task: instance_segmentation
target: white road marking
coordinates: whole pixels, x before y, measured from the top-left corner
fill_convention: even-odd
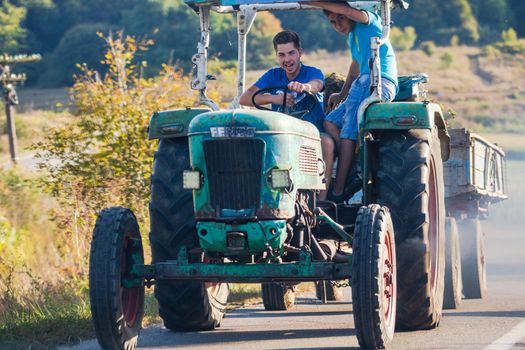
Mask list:
[[[518,341],[525,338],[525,320],[524,320],[518,324],[507,333],[495,341],[483,350],[508,350],[512,348]]]

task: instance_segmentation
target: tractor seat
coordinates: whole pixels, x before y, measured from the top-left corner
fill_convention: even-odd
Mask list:
[[[399,90],[397,94],[394,99],[394,101],[420,101],[426,99],[427,95],[427,90],[423,89],[423,84],[428,83],[428,78],[427,74],[421,73],[414,74],[405,76],[398,76],[398,82]]]

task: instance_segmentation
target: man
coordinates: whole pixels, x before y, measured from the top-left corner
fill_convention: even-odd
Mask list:
[[[261,89],[278,86],[287,86],[291,93],[287,93],[286,106],[292,111],[304,110],[306,102],[304,91],[314,94],[319,102],[314,109],[302,117],[303,120],[311,122],[321,131],[323,130],[323,124],[325,115],[322,108],[323,98],[321,92],[324,86],[324,77],[322,71],[314,67],[304,65],[301,61],[301,57],[303,52],[298,34],[292,31],[281,31],[274,37],[273,42],[277,60],[279,66],[272,68],[266,72],[249,88],[241,95],[239,101],[241,105],[249,106],[253,106],[252,99],[253,94]],[[255,102],[260,105],[271,104],[273,110],[278,110],[283,104],[283,97],[284,91],[281,89],[276,89],[270,94],[261,94],[256,96]]]
[[[337,108],[327,115],[324,125],[326,132],[332,137],[339,154],[338,164],[335,183],[327,198],[337,202],[344,200],[344,190],[347,177],[352,165],[355,151],[358,133],[357,116],[359,106],[370,94],[370,75],[369,60],[371,56],[370,41],[371,37],[381,37],[382,31],[381,19],[377,14],[352,8],[347,3],[321,2],[311,2],[307,4],[322,8],[331,24],[336,31],[348,37],[352,60],[345,82],[341,91],[330,96],[328,103],[329,109]],[[395,96],[397,89],[397,71],[395,55],[391,45],[388,41],[380,47],[382,97],[382,101],[391,101]],[[324,158],[327,164],[326,180],[328,188],[331,177],[333,155]],[[324,199],[322,193],[319,199]],[[322,140],[326,144],[328,140]]]

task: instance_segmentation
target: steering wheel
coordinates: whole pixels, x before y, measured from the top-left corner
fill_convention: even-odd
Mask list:
[[[255,98],[258,94],[270,93],[274,90],[280,89],[284,91],[283,96],[283,102],[277,111],[297,118],[301,119],[310,112],[317,106],[319,102],[314,94],[306,91],[301,92],[305,94],[306,103],[304,109],[295,111],[286,106],[286,102],[289,91],[287,85],[283,85],[281,86],[277,86],[264,88],[257,91],[253,94],[252,98],[252,102],[254,106],[258,109],[272,111],[272,109],[262,106],[256,103]]]

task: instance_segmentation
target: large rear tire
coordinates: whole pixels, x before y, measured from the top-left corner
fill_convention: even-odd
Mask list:
[[[481,298],[485,297],[487,291],[486,276],[486,271],[483,236],[480,220],[467,218],[459,222],[459,233],[461,249],[461,257],[463,284],[463,293],[466,299]]]
[[[190,168],[188,140],[184,137],[174,139],[164,139],[160,141],[155,157],[153,169],[150,206],[151,226],[150,240],[152,248],[153,263],[176,259],[181,248],[186,247],[188,251],[192,248],[198,246],[193,207],[192,192],[182,188],[182,172]],[[158,280],[155,287],[155,296],[159,305],[159,314],[168,329],[179,331],[194,331],[211,330],[219,326],[224,315],[229,292],[228,285],[224,283],[207,283],[192,281],[180,281]]]
[[[456,221],[453,217],[447,217],[445,226],[446,238],[446,253],[445,276],[444,309],[457,309],[460,305],[462,297],[461,259],[460,246]]]
[[[285,284],[271,283],[262,283],[262,295],[263,303],[265,310],[270,311],[285,311],[289,310],[293,308],[295,303],[295,294],[294,287],[290,285]]]
[[[124,281],[131,271],[134,262],[144,260],[141,239],[137,222],[133,213],[128,209],[120,207],[112,207],[101,211],[97,219],[93,234],[93,239],[91,243],[89,275],[89,290],[92,319],[98,341],[101,347],[106,350],[131,350],[136,347],[144,311],[144,285],[139,280],[137,285],[125,287]]]
[[[393,340],[396,320],[396,259],[394,229],[388,209],[377,205],[373,204],[366,207],[360,207],[357,218],[353,242],[352,297],[354,319],[359,344],[362,348],[373,349],[383,349]]]
[[[387,132],[381,135],[378,154],[378,164],[376,176],[376,187],[377,203],[389,207],[396,234],[396,252],[398,259],[397,269],[398,277],[398,302],[396,327],[400,330],[430,329],[438,326],[442,315],[444,284],[445,252],[445,239],[444,228],[445,214],[443,172],[440,142],[437,129],[431,130],[418,130]]]

